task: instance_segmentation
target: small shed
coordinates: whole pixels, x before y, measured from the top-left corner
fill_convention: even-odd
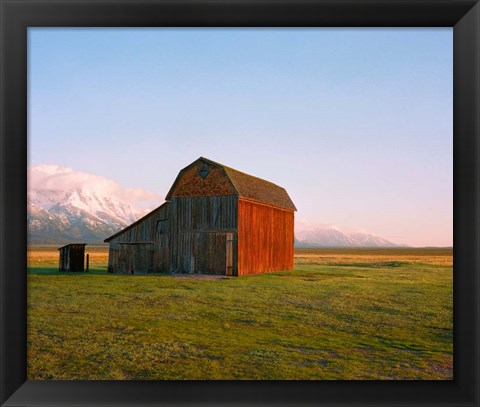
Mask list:
[[[82,243],[75,243],[73,244],[69,244],[59,248],[59,271],[76,272],[84,272],[84,257],[85,248],[86,244]]]

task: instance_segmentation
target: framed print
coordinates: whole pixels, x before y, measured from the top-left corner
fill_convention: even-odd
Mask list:
[[[1,241],[1,356],[0,401],[2,406],[69,405],[334,405],[479,405],[479,156],[479,102],[480,6],[477,1],[213,1],[40,1],[0,0],[2,16]]]

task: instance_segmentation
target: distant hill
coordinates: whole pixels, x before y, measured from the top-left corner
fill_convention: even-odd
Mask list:
[[[325,247],[327,248],[338,247],[402,247],[383,238],[375,235],[359,232],[345,232],[338,229],[339,228],[325,226],[306,230],[297,230],[295,233],[295,247],[302,248],[318,248]]]

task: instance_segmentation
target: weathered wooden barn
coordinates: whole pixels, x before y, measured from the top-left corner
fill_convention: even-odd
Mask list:
[[[202,157],[180,171],[165,199],[165,203],[131,225],[104,240],[110,244],[108,268],[110,272],[127,273],[170,272],[230,275],[236,276],[293,269],[294,231],[294,213],[296,209],[285,189],[265,180],[246,174]]]
[[[66,245],[58,249],[59,251],[59,271],[74,272],[84,272],[84,253],[86,244],[82,243],[75,243]]]

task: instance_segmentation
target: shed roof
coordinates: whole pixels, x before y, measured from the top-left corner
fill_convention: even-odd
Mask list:
[[[86,243],[72,243],[65,245],[57,249],[60,250],[66,248],[70,246],[80,245],[85,246],[86,246]]]
[[[105,239],[104,242],[108,242],[122,233],[130,229],[138,224],[158,210],[169,204],[169,202],[164,202],[163,204],[148,213],[131,224],[127,226],[123,229],[117,232],[111,236]]]
[[[240,197],[252,200],[282,208],[296,211],[296,208],[285,189],[273,183],[251,175],[242,172],[219,163],[203,157],[201,157],[189,165],[181,170],[165,199],[169,201],[176,182],[184,171],[199,161],[207,162],[205,163],[222,168]]]

